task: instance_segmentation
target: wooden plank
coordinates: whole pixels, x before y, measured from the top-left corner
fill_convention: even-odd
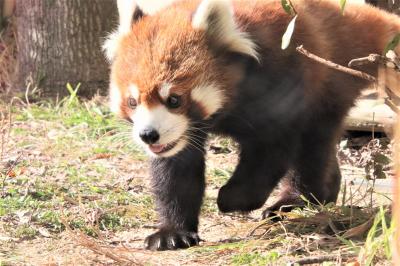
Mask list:
[[[361,99],[356,102],[355,108],[354,106],[350,111],[346,119],[345,124],[345,130],[364,131],[370,131],[391,133],[396,122],[396,118],[397,116],[395,112],[381,100],[373,99]]]

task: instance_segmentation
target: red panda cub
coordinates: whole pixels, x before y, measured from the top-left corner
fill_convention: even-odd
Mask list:
[[[382,53],[386,45],[400,30],[400,18],[368,5],[347,5],[343,15],[337,1],[319,0],[291,0],[298,14],[290,48],[281,50],[281,39],[292,16],[285,13],[279,0],[230,1],[220,0],[166,1],[159,10],[146,6],[145,1],[118,0],[120,25],[105,43],[105,50],[112,63],[110,87],[111,107],[117,113],[133,123],[133,138],[141,144],[151,157],[151,172],[154,194],[161,222],[159,230],[145,239],[146,248],[153,250],[170,250],[197,245],[200,239],[198,233],[199,214],[205,187],[205,144],[210,133],[230,136],[238,142],[240,147],[240,159],[232,176],[219,192],[216,204],[222,212],[251,211],[262,207],[271,192],[288,173],[277,201],[265,211],[265,215],[287,205],[302,205],[301,194],[311,201],[324,203],[336,201],[340,186],[341,176],[335,154],[335,145],[341,133],[341,126],[345,116],[363,87],[368,85],[366,81],[328,68],[297,53],[295,47],[301,45],[311,52],[331,61],[345,65],[352,59],[365,56],[371,53]],[[360,69],[374,76],[378,73],[374,65]]]

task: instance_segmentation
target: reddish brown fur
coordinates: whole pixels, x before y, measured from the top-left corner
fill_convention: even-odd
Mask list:
[[[370,53],[381,53],[389,40],[400,30],[400,25],[388,24],[388,20],[394,19],[393,15],[380,12],[366,5],[353,10],[349,4],[341,21],[334,17],[342,16],[337,2],[314,0],[298,0],[293,3],[299,15],[297,20],[295,33],[292,40],[291,48],[282,53],[280,49],[280,40],[291,18],[283,10],[279,1],[256,0],[258,1],[234,1],[235,13],[241,30],[249,32],[252,38],[256,40],[261,52],[261,62],[269,64],[273,63],[276,69],[284,69],[285,65],[290,63],[285,56],[292,54],[296,45],[303,44],[305,48],[322,57],[338,63],[346,65],[351,59],[364,56]],[[156,96],[156,92],[161,84],[166,81],[171,81],[174,85],[172,92],[184,96],[188,103],[190,90],[204,80],[221,80],[221,84],[225,84],[224,89],[228,90],[232,82],[225,76],[237,76],[237,72],[232,75],[210,54],[204,33],[193,29],[191,25],[191,17],[199,1],[185,1],[173,5],[163,12],[163,16],[158,16],[157,20],[144,18],[134,25],[130,34],[123,39],[119,46],[118,53],[124,55],[117,58],[113,65],[112,78],[120,89],[123,95],[128,95],[127,89],[130,84],[136,84],[140,90],[141,100],[145,105],[151,106],[159,103],[160,99]],[[317,99],[319,94],[324,92],[319,90],[321,83],[333,71],[316,64],[310,64],[307,58],[303,58],[298,70],[304,72],[305,80],[309,92],[308,96],[310,100]],[[265,52],[284,55],[275,62],[268,62],[269,56]],[[128,115],[128,111],[124,103],[121,107],[123,116]],[[348,97],[354,99],[354,94],[349,92]],[[353,27],[346,27],[350,23]]]
[[[161,99],[156,95],[161,85],[166,82],[173,81],[172,93],[184,96],[186,102],[188,102],[190,90],[201,77],[198,73],[207,73],[210,68],[209,63],[211,59],[205,46],[204,34],[191,30],[190,17],[190,12],[183,13],[179,10],[172,9],[156,22],[147,20],[145,17],[137,23],[130,35],[124,38],[120,44],[119,53],[125,55],[122,57],[118,57],[113,65],[113,75],[112,80],[115,80],[117,85],[121,90],[123,94],[127,94],[128,86],[135,83],[140,90],[140,101],[144,104],[148,106],[156,105]],[[190,42],[190,44],[182,42],[181,36],[176,31],[177,28],[181,29]],[[145,30],[142,28],[151,28],[157,31],[157,36]],[[156,43],[157,47],[153,47]],[[134,63],[134,67],[130,66]]]

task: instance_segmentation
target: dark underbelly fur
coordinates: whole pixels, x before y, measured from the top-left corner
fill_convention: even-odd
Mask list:
[[[231,178],[219,191],[217,202],[219,209],[223,212],[243,211],[248,212],[262,207],[271,192],[284,177],[291,173],[284,181],[279,199],[266,211],[274,211],[285,205],[302,205],[301,194],[311,201],[324,203],[336,201],[340,186],[341,177],[335,154],[335,144],[340,132],[342,120],[352,103],[341,99],[339,95],[329,95],[333,90],[326,91],[326,99],[320,99],[320,103],[314,106],[306,101],[302,80],[296,77],[295,72],[275,77],[266,77],[264,71],[252,71],[240,85],[238,100],[232,106],[221,111],[208,121],[194,122],[194,126],[202,128],[202,130],[193,130],[192,135],[196,135],[196,149],[190,146],[172,158],[154,159],[151,164],[151,171],[156,202],[161,221],[160,231],[146,238],[147,248],[157,250],[183,248],[198,244],[199,238],[197,234],[200,209],[205,188],[204,171],[205,171],[204,146],[207,136],[205,129],[210,127],[210,132],[230,136],[240,144],[240,155],[239,162]],[[336,82],[325,86],[336,86],[338,91],[343,84]]]

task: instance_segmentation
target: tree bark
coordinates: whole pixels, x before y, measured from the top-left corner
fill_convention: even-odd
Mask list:
[[[87,96],[98,90],[103,90],[107,87],[108,71],[108,65],[101,49],[102,37],[112,30],[116,20],[116,8],[114,0],[17,0],[16,4],[17,28],[17,45],[18,49],[17,66],[13,87],[17,90],[24,91],[28,88],[32,90],[37,87],[46,96],[64,95],[68,93],[66,89],[66,83],[70,83],[74,86],[81,82],[80,94]]]

